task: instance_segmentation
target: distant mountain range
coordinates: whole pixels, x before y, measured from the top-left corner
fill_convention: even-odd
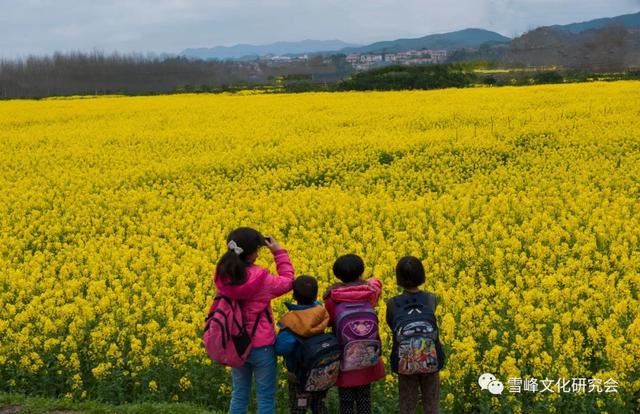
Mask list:
[[[219,46],[211,48],[191,48],[183,50],[180,55],[190,58],[211,59],[236,59],[268,55],[286,55],[325,52],[336,51],[348,47],[356,47],[360,45],[347,43],[339,40],[304,40],[297,42],[279,42],[263,45],[259,45],[239,44],[231,47]]]
[[[280,42],[264,45],[251,45],[241,44],[229,47],[220,46],[211,48],[194,48],[186,49],[179,54],[183,56],[198,59],[238,59],[269,55],[296,55],[308,53],[361,53],[384,52],[396,52],[420,49],[448,49],[471,48],[487,43],[508,43],[511,39],[498,33],[482,29],[476,29],[472,28],[448,33],[428,35],[423,37],[410,39],[401,39],[377,42],[366,46],[351,44],[338,40],[321,41],[315,40],[307,40],[299,42]]]
[[[449,50],[464,49],[474,49],[484,45],[508,45],[513,39],[492,31],[476,28],[470,28],[447,33],[428,35],[420,38],[402,39],[387,41],[381,41],[368,45],[349,44],[340,40],[307,40],[296,42],[280,42],[264,45],[255,45],[241,44],[229,47],[220,46],[211,48],[191,48],[183,50],[179,55],[196,59],[233,59],[252,58],[268,55],[294,55],[320,53],[366,53],[395,52],[424,49],[445,49]],[[629,29],[640,29],[640,12],[633,14],[623,15],[610,18],[602,18],[589,21],[564,25],[554,25],[549,27],[555,30],[573,33],[580,33],[592,30],[596,30],[613,25],[619,25]]]

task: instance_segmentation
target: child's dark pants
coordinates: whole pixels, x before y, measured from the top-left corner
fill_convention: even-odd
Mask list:
[[[360,414],[372,414],[371,405],[371,384],[362,386],[345,388],[338,388],[339,398],[340,414],[351,414],[355,413]],[[355,412],[354,409],[354,404],[355,406]]]
[[[297,385],[298,385],[294,375],[293,380],[290,374],[288,381],[289,403],[291,414],[306,414],[309,409],[312,414],[327,414],[328,412],[325,404],[325,400],[327,393],[326,391],[305,393],[299,392]]]
[[[439,373],[436,372],[431,374],[417,375],[398,375],[400,410],[400,414],[415,414],[418,401],[418,391],[420,390],[422,400],[423,410],[425,414],[439,414],[439,390],[440,386]]]

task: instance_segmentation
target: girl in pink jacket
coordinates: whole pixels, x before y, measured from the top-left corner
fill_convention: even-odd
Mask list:
[[[255,229],[243,227],[232,231],[227,238],[228,250],[218,262],[214,279],[216,288],[219,294],[241,301],[244,320],[248,327],[258,323],[252,341],[253,348],[246,362],[242,367],[231,369],[233,386],[230,410],[230,414],[243,414],[247,412],[250,399],[252,379],[255,373],[258,413],[263,414],[272,414],[275,410],[275,400],[277,373],[276,356],[274,346],[276,337],[270,301],[292,290],[294,278],[294,270],[287,252],[272,238],[263,236]],[[254,264],[261,246],[267,246],[274,255],[278,275],[270,275],[268,270]]]
[[[326,309],[330,316],[330,324],[334,325],[338,316],[336,310],[339,303],[360,303],[367,302],[375,307],[381,295],[382,285],[378,279],[374,278],[364,281],[362,277],[364,270],[364,262],[360,257],[354,254],[348,254],[338,258],[333,266],[334,275],[342,282],[334,285],[327,290],[323,297]],[[368,368],[348,371],[341,371],[336,384],[338,386],[340,414],[350,414],[355,412],[359,414],[371,414],[371,383],[384,378],[385,370],[381,357],[376,364]]]

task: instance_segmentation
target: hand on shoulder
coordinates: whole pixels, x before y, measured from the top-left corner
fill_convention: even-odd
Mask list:
[[[382,287],[382,283],[379,279],[374,276],[372,276],[367,280],[367,284],[368,284],[376,288],[381,289]]]

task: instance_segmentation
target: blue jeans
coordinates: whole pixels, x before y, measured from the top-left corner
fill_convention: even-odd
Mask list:
[[[231,370],[232,374],[233,388],[230,409],[230,414],[246,414],[250,400],[253,375],[255,373],[258,414],[273,414],[275,411],[275,397],[277,382],[277,369],[275,349],[274,346],[266,346],[253,349],[244,365],[239,368],[234,368]]]

